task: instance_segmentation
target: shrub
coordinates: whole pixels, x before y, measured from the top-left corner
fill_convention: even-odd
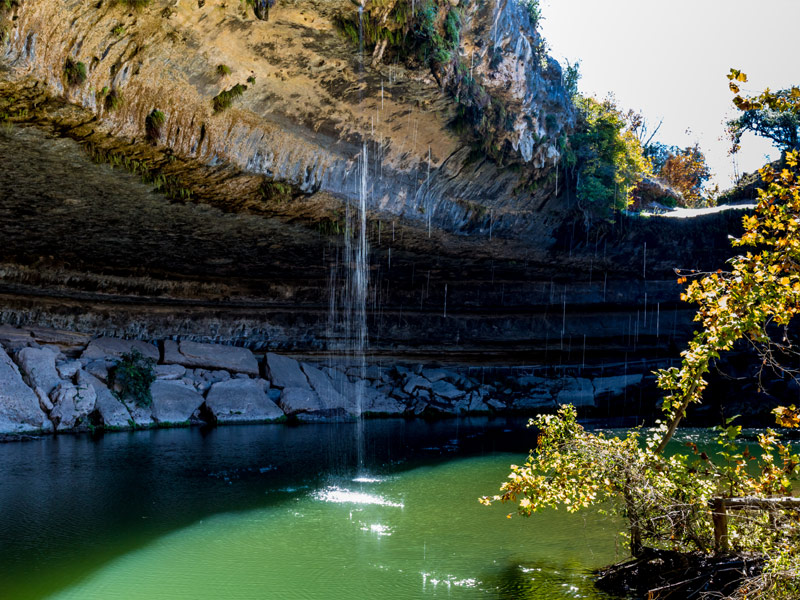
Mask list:
[[[153,111],[146,117],[145,124],[146,138],[154,143],[159,140],[161,136],[163,126],[166,120],[165,114],[161,111],[157,109],[153,109]]]
[[[112,29],[112,34],[116,36],[120,37],[124,35],[126,31],[125,27],[123,25],[119,24]]]
[[[606,217],[611,210],[626,208],[632,199],[631,194],[637,184],[645,174],[649,174],[650,168],[639,141],[626,126],[625,119],[612,100],[597,101],[593,98],[577,96],[574,101],[580,115],[577,130],[570,139],[570,146],[575,152],[569,156],[574,163],[566,166],[577,166],[577,197],[584,212]]]
[[[110,112],[116,110],[122,106],[123,100],[121,93],[117,90],[113,89],[106,94],[104,103],[106,110]]]
[[[213,107],[215,113],[221,112],[231,107],[233,100],[240,97],[247,88],[247,86],[238,83],[228,90],[224,90],[212,99]]]
[[[151,0],[122,0],[122,3],[133,9],[140,9],[145,7],[149,5]]]
[[[225,75],[230,75],[232,71],[230,67],[224,64],[219,64],[216,69],[217,74],[222,77],[227,76]]]
[[[109,386],[116,397],[122,401],[131,398],[138,406],[148,406],[152,404],[152,399],[150,387],[156,378],[154,370],[155,361],[142,355],[139,351],[134,349],[129,353],[123,354],[119,362],[109,372]]]
[[[527,10],[531,23],[535,28],[541,19],[541,9],[540,5],[539,0],[524,0],[523,4]]]
[[[86,65],[82,62],[73,61],[71,58],[67,58],[64,67],[64,75],[69,85],[74,86],[82,84],[87,79],[87,72]]]

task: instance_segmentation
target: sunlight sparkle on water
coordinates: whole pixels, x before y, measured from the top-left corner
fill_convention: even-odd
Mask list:
[[[394,502],[378,495],[370,494],[363,492],[357,492],[341,488],[337,486],[331,486],[318,491],[314,494],[314,498],[324,502],[359,504],[367,504],[403,508],[405,504],[398,502]]]
[[[371,532],[376,534],[380,537],[381,536],[389,536],[393,534],[393,529],[386,525],[375,523],[377,524],[372,524],[367,527],[362,527],[362,530]]]

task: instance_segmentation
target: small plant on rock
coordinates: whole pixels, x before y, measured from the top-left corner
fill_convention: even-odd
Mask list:
[[[242,84],[237,84],[228,90],[224,90],[212,99],[213,107],[215,113],[221,112],[231,107],[233,100],[239,97],[247,90],[247,86]]]
[[[220,77],[223,77],[231,74],[232,71],[230,67],[224,64],[219,64],[216,69],[217,73]]]
[[[150,4],[150,0],[122,0],[122,3],[126,5],[131,8],[136,9],[144,8]]]
[[[87,72],[86,65],[82,62],[73,61],[71,58],[67,58],[64,67],[64,75],[69,85],[74,86],[82,84],[87,79]]]
[[[109,372],[109,386],[117,398],[122,401],[131,398],[138,406],[148,406],[152,404],[152,399],[150,387],[156,378],[154,370],[155,361],[142,355],[139,351],[134,349],[129,353],[123,354],[119,362]]]
[[[116,110],[121,107],[123,102],[123,98],[121,94],[118,90],[112,89],[105,95],[104,105],[106,110],[110,112]]]
[[[160,139],[163,126],[166,120],[165,114],[161,111],[157,109],[153,109],[153,111],[146,117],[145,124],[146,135],[147,139],[155,143]]]

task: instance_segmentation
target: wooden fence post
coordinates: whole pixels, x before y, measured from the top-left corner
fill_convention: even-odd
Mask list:
[[[712,515],[714,530],[714,545],[717,552],[728,550],[728,522],[726,508],[723,498],[716,498],[713,500]]]

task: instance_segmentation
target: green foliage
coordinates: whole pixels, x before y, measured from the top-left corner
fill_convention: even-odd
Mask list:
[[[149,115],[145,118],[145,130],[147,139],[155,143],[160,139],[162,132],[162,128],[166,121],[166,114],[157,109],[153,109]]]
[[[686,445],[690,452],[666,456],[656,450],[660,437],[660,431],[644,439],[638,429],[631,430],[625,438],[586,432],[578,422],[575,407],[566,404],[554,415],[542,415],[528,423],[539,430],[536,449],[522,466],[511,465],[511,472],[497,495],[479,499],[486,506],[496,501],[516,503],[519,515],[528,516],[542,509],[563,507],[572,513],[593,505],[625,517],[629,524],[630,545],[633,555],[639,555],[645,546],[686,552],[697,550],[709,553],[714,547],[714,531],[710,503],[713,498],[791,493],[790,477],[797,474],[799,461],[789,445],[781,444],[772,429],[759,436],[760,456],[753,456],[735,442],[741,428],[729,424],[718,429],[719,459],[715,460],[692,443]],[[736,551],[767,551],[787,539],[782,535],[775,536],[774,519],[779,519],[789,537],[800,535],[800,523],[796,515],[784,517],[754,511],[729,517],[729,546]]]
[[[593,98],[577,96],[574,101],[580,113],[577,129],[570,139],[570,144],[574,150],[577,169],[577,197],[584,210],[606,217],[610,211],[627,207],[631,200],[631,193],[642,177],[650,171],[649,163],[644,156],[640,142],[626,126],[625,119],[611,99],[599,102]]]
[[[644,150],[644,155],[650,162],[654,176],[668,186],[680,193],[681,199],[674,204],[685,207],[696,208],[714,204],[713,193],[705,192],[704,185],[712,177],[704,155],[697,145],[687,147],[682,149],[675,146],[669,146],[656,142],[647,145]]]
[[[117,0],[128,7],[134,9],[141,9],[148,6],[152,0]]]
[[[122,106],[123,102],[123,98],[121,92],[115,89],[111,89],[105,96],[104,105],[106,110],[110,112],[118,109]]]
[[[409,0],[400,0],[392,4],[375,1],[367,3],[360,19],[358,13],[354,11],[339,15],[333,20],[344,36],[357,46],[362,42],[365,50],[373,52],[380,43],[384,61],[392,60],[415,61],[431,68],[437,76],[448,67],[460,42],[461,14],[459,9],[451,6],[447,0],[420,0],[416,3]]]
[[[578,95],[578,83],[581,77],[580,70],[580,61],[577,61],[572,64],[567,61],[567,66],[563,74],[563,84],[570,98],[574,100]]]
[[[539,0],[522,0],[527,11],[531,22],[532,26],[536,27],[540,21],[542,17],[541,9]]]
[[[345,232],[347,228],[343,219],[339,215],[335,215],[334,218],[324,217],[317,224],[317,229],[320,234],[326,236],[339,235]]]
[[[247,90],[247,86],[242,84],[237,84],[227,90],[224,90],[214,97],[212,101],[213,108],[215,113],[221,112],[231,107],[234,99],[238,98]]]
[[[744,234],[732,244],[751,249],[731,259],[729,272],[696,274],[681,299],[700,305],[695,319],[702,325],[682,353],[681,366],[657,372],[658,386],[667,392],[663,404],[664,420],[641,446],[636,429],[623,440],[585,432],[577,423],[574,407],[563,407],[557,415],[542,416],[532,423],[541,430],[536,451],[522,467],[515,466],[497,496],[481,498],[482,503],[518,501],[518,510],[523,516],[545,507],[563,506],[575,510],[606,501],[629,521],[632,553],[638,554],[645,544],[655,547],[710,552],[714,546],[711,499],[740,497],[757,499],[791,494],[800,469],[800,457],[770,429],[758,436],[759,454],[755,456],[735,442],[742,430],[730,420],[717,429],[719,450],[713,458],[690,443],[691,455],[663,453],[690,404],[700,402],[711,363],[741,339],[760,352],[762,365],[794,378],[798,375],[782,364],[781,358],[797,356],[788,331],[800,308],[800,151],[787,152],[783,169],[778,171],[767,165],[760,172],[767,189],[759,190],[759,202],[754,214],[743,218]],[[744,581],[735,597],[768,600],[796,598],[800,583],[800,515],[797,510],[772,508],[765,510],[752,506],[728,515],[728,546],[734,551],[755,551],[766,559],[763,575]],[[793,406],[773,410],[779,427],[800,426],[800,412]],[[769,102],[772,96],[765,91],[760,101]],[[733,75],[739,82],[744,75],[734,71]]]
[[[119,362],[109,372],[109,386],[117,398],[123,401],[129,399],[133,400],[138,406],[150,406],[152,402],[150,387],[156,378],[154,370],[155,361],[142,355],[139,351],[134,349],[129,353],[123,354]]]
[[[231,74],[232,71],[231,71],[230,67],[224,64],[219,64],[216,69],[217,74],[222,77],[226,76]]]
[[[252,75],[247,78],[247,83],[253,85],[256,83],[256,79],[255,76]]]
[[[132,174],[140,176],[142,183],[154,186],[154,190],[161,192],[169,199],[174,200],[186,201],[192,199],[192,191],[182,185],[179,179],[164,174],[160,169],[153,166],[149,161],[135,159],[118,152],[110,152],[89,143],[87,149],[93,161],[100,164],[108,164],[114,168],[121,168]]]
[[[282,182],[268,181],[264,181],[260,188],[260,194],[265,201],[270,202],[285,203],[291,201],[293,194],[293,189],[290,184]]]
[[[728,131],[732,141],[732,152],[738,151],[742,135],[748,131],[771,140],[774,145],[782,150],[800,150],[800,87],[795,86],[791,88],[772,92],[768,90],[755,97],[744,97],[739,94],[740,90],[738,82],[747,82],[747,76],[739,71],[731,68],[729,87],[735,95],[733,102],[742,113],[739,117],[728,122]]]
[[[72,58],[67,58],[64,67],[64,75],[67,82],[70,86],[76,86],[85,82],[87,78],[87,72],[86,65],[82,62],[73,61]]]
[[[121,24],[116,25],[112,30],[112,34],[118,37],[125,35],[126,31],[125,27]]]
[[[684,353],[681,367],[659,371],[659,386],[669,392],[664,401],[664,410],[670,420],[670,429],[664,437],[669,438],[689,404],[700,401],[706,382],[703,378],[713,360],[719,358],[719,353],[731,349],[737,340],[746,339],[755,347],[761,348],[765,359],[791,353],[787,332],[790,322],[800,311],[800,173],[797,169],[798,153],[792,152],[786,156],[787,168],[778,173],[768,166],[761,170],[761,178],[769,187],[759,191],[760,198],[754,215],[743,217],[745,232],[741,238],[733,242],[735,246],[749,246],[754,249],[730,259],[731,271],[697,275],[681,297],[685,300],[698,303],[700,307],[695,318],[703,327],[692,339]],[[775,343],[770,335],[770,328],[777,328],[784,332],[781,337],[785,342]],[[685,282],[687,277],[681,277],[679,282]]]

